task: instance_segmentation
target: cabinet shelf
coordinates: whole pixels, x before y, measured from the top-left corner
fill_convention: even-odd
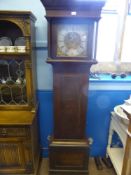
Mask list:
[[[5,87],[11,87],[9,88],[20,87],[18,88],[24,87],[27,85],[23,83],[21,84],[17,84],[13,83],[15,84],[0,84],[0,88]]]
[[[24,83],[18,84],[14,84],[16,83],[12,84],[0,84],[0,88],[3,87],[12,87],[10,88],[15,87],[24,87],[26,85]]]
[[[28,51],[24,52],[0,52],[0,56],[15,56],[13,55],[18,56],[25,56],[30,54],[30,52]]]

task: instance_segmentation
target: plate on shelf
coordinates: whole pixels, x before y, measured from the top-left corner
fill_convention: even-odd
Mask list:
[[[8,37],[0,37],[0,46],[12,46],[12,42],[10,38]]]
[[[131,105],[131,99],[127,99],[129,100],[124,100],[126,105]]]
[[[114,107],[114,112],[115,112],[117,116],[119,116],[122,122],[127,125],[129,124],[129,120],[125,112],[123,111],[122,106],[123,105],[119,105]]]
[[[14,45],[17,46],[26,46],[26,44],[25,37],[19,37],[17,38],[16,39]]]
[[[128,119],[126,114],[121,107],[121,105],[116,106],[114,108],[114,112],[120,117],[126,119]]]

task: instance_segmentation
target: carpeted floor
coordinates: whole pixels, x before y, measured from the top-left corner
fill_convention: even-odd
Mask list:
[[[116,175],[115,171],[114,170],[112,166],[112,168],[108,168],[103,164],[105,163],[102,163],[103,169],[101,170],[97,170],[95,162],[93,158],[90,158],[89,165],[89,175]],[[42,159],[40,167],[40,171],[39,175],[48,175],[48,159]]]

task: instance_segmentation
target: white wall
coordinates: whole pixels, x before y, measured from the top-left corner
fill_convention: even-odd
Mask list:
[[[27,11],[25,10],[31,11],[35,15],[37,19],[36,24],[36,29],[37,41],[37,45],[39,46],[43,46],[43,43],[45,47],[47,43],[47,23],[45,17],[44,19],[45,14],[45,10],[40,0],[21,0],[23,1],[17,0],[0,0],[0,10],[18,10],[16,11],[22,10]]]

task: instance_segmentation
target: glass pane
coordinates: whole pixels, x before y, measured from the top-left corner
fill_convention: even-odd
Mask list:
[[[97,51],[96,58],[98,62],[112,62],[114,58],[114,54],[116,41],[117,22],[117,18],[118,19],[116,14],[103,14],[101,19],[99,23],[98,34]]]
[[[26,86],[25,75],[25,68],[24,61],[22,60],[0,60],[0,105],[19,105],[26,104],[27,102]]]
[[[131,34],[131,17],[129,14],[126,21],[126,26],[124,34],[124,39],[122,51],[122,56],[121,61],[124,62],[131,62],[131,48],[130,44]]]
[[[120,5],[120,1],[122,0],[107,0],[105,6],[103,7],[103,11],[116,11]]]

